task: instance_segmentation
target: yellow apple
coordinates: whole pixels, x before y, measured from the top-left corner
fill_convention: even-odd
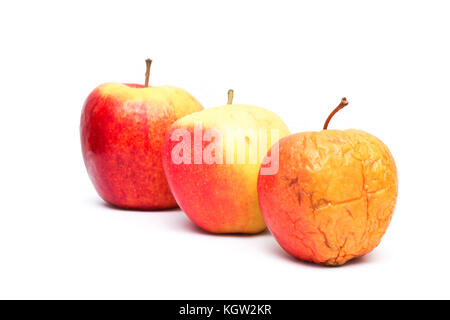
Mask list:
[[[208,109],[188,115],[176,121],[167,132],[163,147],[163,165],[169,185],[178,204],[195,224],[207,231],[214,233],[257,233],[263,231],[266,227],[259,208],[257,194],[257,179],[261,162],[269,148],[281,138],[290,133],[284,122],[274,113],[264,108],[248,105],[232,105],[232,92],[230,89],[228,105]],[[277,170],[278,162],[274,153],[273,166],[268,165],[269,171]]]

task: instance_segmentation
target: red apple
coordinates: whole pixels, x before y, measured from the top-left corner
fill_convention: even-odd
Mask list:
[[[173,122],[186,115],[203,109],[200,103],[187,92],[181,89],[169,86],[149,87],[148,82],[151,60],[147,59],[146,85],[132,84],[106,83],[93,90],[85,102],[82,113],[80,126],[82,150],[85,164],[89,175],[98,193],[106,202],[122,208],[147,209],[161,209],[173,207],[177,205],[167,183],[162,165],[161,154],[163,140],[166,132]]]

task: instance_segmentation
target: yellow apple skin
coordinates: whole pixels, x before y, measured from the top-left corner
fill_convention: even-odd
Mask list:
[[[163,164],[169,185],[178,204],[192,221],[201,228],[212,233],[241,233],[252,234],[262,232],[266,227],[259,208],[257,193],[257,181],[260,164],[263,157],[258,156],[257,161],[251,161],[248,154],[251,143],[258,143],[258,153],[266,151],[281,138],[289,134],[289,129],[279,117],[270,111],[260,107],[245,105],[226,105],[194,113],[180,119],[173,124],[166,134],[163,149]],[[194,143],[195,127],[200,123],[204,133],[209,129],[223,134],[223,163],[203,164],[194,164]],[[180,142],[172,140],[172,135],[176,129],[185,129],[191,138],[191,163],[182,163],[176,164],[172,159],[172,149]],[[242,135],[231,138],[233,142],[245,141],[246,156],[244,163],[236,163],[238,151],[234,150],[234,164],[227,161],[227,130],[242,130]],[[259,133],[261,128],[268,132],[267,147],[259,146],[259,141],[263,139]],[[259,134],[248,137],[245,132],[250,129]],[[270,133],[271,129],[277,130],[278,137],[274,138]],[[202,150],[211,143],[202,141]]]

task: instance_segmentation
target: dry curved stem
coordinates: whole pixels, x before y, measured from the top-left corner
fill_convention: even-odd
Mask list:
[[[323,127],[323,130],[327,130],[329,123],[332,118],[338,111],[342,109],[349,104],[346,98],[344,96],[341,100],[340,104],[332,111],[326,120],[326,121]]]

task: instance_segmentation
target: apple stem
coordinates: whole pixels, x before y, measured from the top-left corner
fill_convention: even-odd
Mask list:
[[[344,96],[341,100],[340,104],[331,112],[326,121],[324,125],[323,130],[327,130],[329,123],[332,118],[338,111],[342,109],[349,104],[346,98]]]
[[[146,66],[145,81],[145,87],[148,87],[149,82],[150,70],[151,65],[152,61],[151,59],[146,59],[145,62],[146,62]]]
[[[234,95],[234,91],[231,89],[229,89],[228,92],[228,99],[227,104],[232,104]]]

